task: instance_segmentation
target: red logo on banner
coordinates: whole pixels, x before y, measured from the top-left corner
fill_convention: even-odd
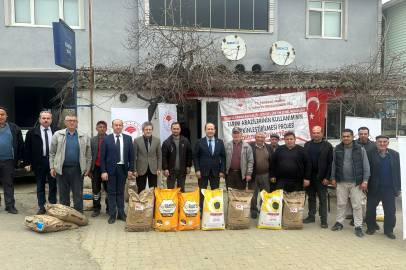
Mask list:
[[[133,138],[138,137],[142,135],[142,129],[140,125],[136,122],[134,121],[127,121],[123,123],[124,125],[123,130],[124,128],[124,131],[129,133]]]
[[[173,114],[169,111],[167,111],[163,116],[163,123],[164,127],[167,131],[171,131],[171,125],[174,121],[175,118]]]

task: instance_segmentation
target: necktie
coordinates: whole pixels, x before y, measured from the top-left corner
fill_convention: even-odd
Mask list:
[[[48,159],[49,155],[49,142],[48,135],[47,133],[48,129],[44,129],[45,135],[46,152],[46,156]]]
[[[150,152],[151,142],[150,144],[150,139],[147,139],[148,143],[148,154]]]
[[[116,135],[116,142],[115,147],[116,145],[117,158],[117,162],[118,164],[121,160],[120,145],[120,138],[119,140],[120,136],[118,135]]]
[[[209,149],[211,154],[213,155],[212,146],[211,141],[212,141],[210,138],[209,143]]]

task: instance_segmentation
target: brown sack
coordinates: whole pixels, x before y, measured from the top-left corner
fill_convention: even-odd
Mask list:
[[[131,177],[126,179],[124,195],[124,199],[126,203],[127,202],[129,201],[129,194],[128,190],[130,189],[134,191],[136,193],[138,193],[138,188],[136,182],[136,177],[132,176]]]
[[[226,229],[236,230],[237,229],[250,229],[250,215],[251,201],[253,196],[254,190],[241,190],[230,188],[228,190],[228,202],[229,200],[228,209],[226,227]]]
[[[74,209],[70,207],[59,204],[54,204],[46,203],[45,206],[47,213],[51,215],[66,221],[72,222],[78,225],[83,226],[88,224],[88,219],[82,214]]]
[[[125,232],[137,232],[148,231],[152,230],[153,226],[154,197],[154,189],[152,186],[151,188],[144,190],[138,195],[134,190],[130,189],[128,191],[130,195],[126,222],[125,227]]]
[[[83,200],[83,211],[93,211],[93,200]],[[70,207],[72,208],[74,207],[74,203],[72,198],[70,202]]]
[[[50,216],[46,215],[33,215],[31,216],[26,216],[23,224],[25,225],[34,231],[39,232],[53,232],[66,230],[73,229],[77,229],[79,226],[76,224],[70,222],[64,221],[55,217]]]
[[[83,189],[83,200],[92,200],[94,199],[94,195],[92,189]],[[73,194],[74,193],[70,192],[70,198],[73,199]]]
[[[288,193],[284,191],[283,196],[283,204],[282,227],[284,229],[302,229],[303,216],[305,197],[305,191],[293,192]]]

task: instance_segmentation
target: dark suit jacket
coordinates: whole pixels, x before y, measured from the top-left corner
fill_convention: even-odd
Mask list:
[[[41,160],[43,156],[43,141],[41,135],[40,125],[35,127],[27,132],[25,140],[24,157],[24,166],[28,166],[31,165],[31,170],[37,175],[41,166]],[[55,126],[51,126],[52,135],[61,128]],[[50,142],[52,138],[48,138]]]
[[[256,172],[256,148],[257,148],[255,144],[257,143],[253,142],[248,144],[252,147],[252,151],[254,160],[253,168],[252,179],[253,182],[255,180]],[[271,166],[272,156],[274,152],[273,151],[273,147],[270,145],[266,143],[264,143],[265,147],[266,147],[269,154],[269,170],[271,170]]]
[[[101,144],[100,165],[101,173],[107,173],[111,175],[115,173],[117,162],[117,152],[115,146],[115,137],[114,133],[104,137]],[[123,133],[123,139],[124,147],[123,145],[124,157],[124,164],[126,172],[130,171],[133,172],[134,166],[134,151],[132,143],[132,137]]]
[[[370,166],[370,171],[371,175],[368,181],[368,195],[374,195],[377,191],[379,184],[381,169],[380,159],[379,154],[377,148],[371,149],[367,151],[368,158]],[[389,155],[391,160],[392,178],[393,184],[395,191],[394,197],[395,195],[396,197],[401,189],[401,184],[400,161],[399,154],[396,150],[388,149]]]
[[[318,163],[318,168],[317,179],[318,181],[322,181],[325,179],[330,180],[332,167],[333,155],[333,150],[332,145],[328,142],[324,140],[322,140],[321,145],[319,150]],[[309,151],[312,144],[314,140],[312,139],[311,141],[307,141],[304,146],[305,151],[310,155]]]
[[[198,140],[195,146],[193,162],[195,167],[195,171],[198,172],[200,171],[202,176],[207,176],[212,170],[213,175],[217,176],[221,173],[225,174],[226,157],[224,145],[223,141],[221,139],[215,138],[215,149],[213,155],[211,155],[207,142],[206,137],[205,137]]]

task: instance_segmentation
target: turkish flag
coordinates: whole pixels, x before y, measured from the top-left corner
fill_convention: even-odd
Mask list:
[[[328,99],[330,92],[329,90],[308,90],[306,93],[307,108],[310,134],[313,127],[316,126],[321,126],[324,131],[325,124],[327,104]]]

